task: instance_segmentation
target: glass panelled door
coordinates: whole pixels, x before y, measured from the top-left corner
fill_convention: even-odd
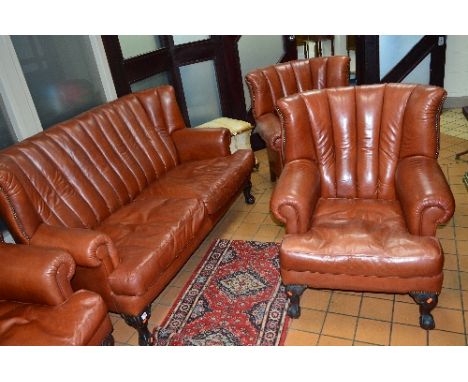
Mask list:
[[[247,71],[258,65],[274,64],[282,60],[294,59],[296,52],[294,36],[219,36],[197,35],[175,35],[173,36],[102,36],[117,93],[119,96],[150,87],[168,83],[175,88],[177,99],[187,126],[195,126],[221,116],[242,119],[249,119],[247,111],[250,107],[250,99],[244,87],[244,77]]]

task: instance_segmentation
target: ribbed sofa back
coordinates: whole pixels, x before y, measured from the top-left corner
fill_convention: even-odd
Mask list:
[[[14,145],[0,152],[0,207],[18,241],[27,242],[41,222],[53,225],[78,228],[92,228],[115,211],[132,200],[146,187],[179,163],[177,153],[170,136],[172,132],[185,127],[172,87],[164,86],[129,95],[98,107]]]

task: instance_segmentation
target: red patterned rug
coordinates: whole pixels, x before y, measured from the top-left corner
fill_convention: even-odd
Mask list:
[[[204,258],[200,265],[186,285],[169,313],[160,326],[155,328],[153,334],[156,346],[179,345],[185,346],[194,345],[283,345],[289,319],[286,315],[287,305],[287,298],[280,279],[278,254],[279,244],[236,240],[219,240],[215,242]]]

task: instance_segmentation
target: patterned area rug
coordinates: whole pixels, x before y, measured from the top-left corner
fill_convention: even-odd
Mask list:
[[[196,271],[183,290],[160,327],[155,328],[153,334],[156,346],[177,345],[187,346],[194,345],[283,345],[289,319],[286,315],[287,298],[280,280],[278,251],[279,243],[265,243],[252,241],[230,240],[218,239],[212,246]]]

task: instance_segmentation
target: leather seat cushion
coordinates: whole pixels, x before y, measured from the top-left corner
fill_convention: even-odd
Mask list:
[[[176,198],[193,198],[200,199],[204,204],[209,214],[214,214],[221,208],[226,205],[238,190],[240,185],[248,178],[254,162],[254,157],[251,150],[239,150],[230,156],[218,158],[182,163],[168,172],[162,177],[145,189],[136,199],[141,200],[150,199],[155,197]]]
[[[173,262],[187,245],[191,242],[201,227],[206,215],[205,209],[202,203],[195,199],[170,199],[153,197],[152,199],[136,200],[117,211],[104,221],[95,229],[109,235],[114,242],[122,261],[109,277],[109,282],[114,293],[122,295],[142,295]]]
[[[443,257],[439,242],[436,238],[415,236],[408,233],[399,203],[394,201],[371,199],[319,199],[312,223],[312,228],[305,234],[286,235],[280,250],[280,258],[281,268],[285,270],[304,271],[326,274],[385,277],[427,277],[440,274],[443,266]]]
[[[33,346],[40,345],[57,346],[86,345],[107,318],[107,307],[99,295],[85,290],[81,290],[74,293],[70,298],[60,305],[54,306],[27,304],[9,301],[0,301],[0,345],[16,345]]]

